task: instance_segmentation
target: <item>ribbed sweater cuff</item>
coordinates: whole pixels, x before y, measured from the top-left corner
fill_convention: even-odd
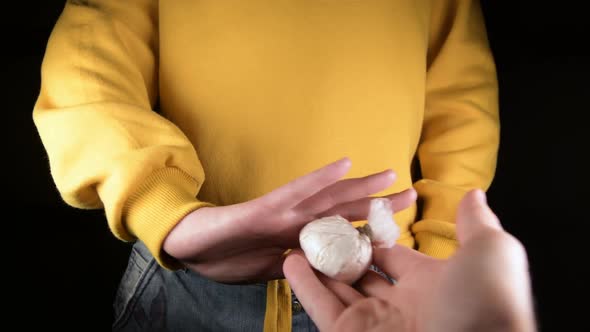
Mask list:
[[[162,250],[164,240],[174,227],[188,214],[202,207],[213,205],[196,199],[196,192],[199,184],[191,177],[177,168],[164,168],[155,172],[148,177],[128,200],[123,211],[124,220],[129,231],[144,243],[159,264],[165,268],[172,270],[180,268],[180,264]]]
[[[429,256],[437,258],[447,258],[453,254],[458,248],[458,242],[456,236],[456,229],[455,224],[436,220],[427,219],[419,221],[412,226],[412,231],[415,235],[416,242],[417,242],[419,251]]]

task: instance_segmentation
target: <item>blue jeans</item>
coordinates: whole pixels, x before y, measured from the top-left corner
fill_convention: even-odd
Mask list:
[[[127,267],[121,280],[114,303],[115,320],[112,331],[172,331],[176,332],[189,331],[263,331],[266,302],[266,283],[243,285],[230,285],[218,283],[187,270],[169,271],[158,265],[153,257],[141,242],[137,242],[132,248]],[[292,325],[293,332],[306,331],[319,331],[300,305],[294,302]],[[294,296],[293,301],[298,302]]]

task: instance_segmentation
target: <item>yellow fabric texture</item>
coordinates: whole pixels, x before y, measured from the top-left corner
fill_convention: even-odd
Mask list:
[[[267,283],[267,292],[266,311],[264,321],[264,331],[291,331],[292,310],[290,310],[291,306],[291,289],[288,283],[283,280],[272,280]]]
[[[219,1],[90,0],[68,1],[50,36],[41,70],[41,88],[32,115],[48,155],[52,177],[65,202],[76,208],[105,210],[110,230],[123,241],[143,240],[161,266],[174,270],[178,265],[160,249],[166,236],[183,216],[203,206],[226,205],[250,200],[345,155],[351,158],[353,166],[347,177],[362,176],[389,168],[396,170],[398,181],[380,194],[389,194],[414,186],[419,194],[419,203],[395,215],[403,234],[399,242],[435,257],[451,256],[457,245],[454,226],[456,206],[464,193],[473,188],[488,189],[495,171],[499,134],[496,72],[478,2],[469,0],[403,1],[370,0],[364,1],[275,0]],[[269,282],[265,331],[290,331],[290,289],[285,280]]]

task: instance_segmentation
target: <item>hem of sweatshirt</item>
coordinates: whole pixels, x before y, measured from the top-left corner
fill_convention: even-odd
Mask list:
[[[195,197],[199,187],[198,182],[180,169],[171,167],[157,170],[148,177],[144,181],[126,203],[123,213],[126,226],[132,234],[143,242],[160,265],[169,270],[176,270],[182,268],[181,264],[172,257],[166,254],[162,249],[165,239],[172,230],[185,216],[198,209],[204,207],[213,206],[212,204],[200,201]]]

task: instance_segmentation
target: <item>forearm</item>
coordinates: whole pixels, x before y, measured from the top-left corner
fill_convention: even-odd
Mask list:
[[[132,1],[97,0],[93,1],[68,1],[49,38],[41,70],[41,89],[33,111],[33,118],[48,156],[53,178],[63,199],[71,206],[87,209],[104,208],[111,232],[126,242],[141,238],[160,262],[159,248],[166,234],[185,214],[199,206],[196,195],[204,180],[204,173],[192,144],[175,125],[152,110],[158,96],[157,67],[157,0]]]
[[[470,324],[466,324],[462,327],[455,327],[448,330],[463,332],[533,332],[537,331],[536,322],[533,316],[528,312],[516,312],[503,309],[501,312],[489,312],[483,313],[479,320],[472,320]]]
[[[251,211],[250,204],[246,203],[239,204],[224,206],[214,206],[210,204],[204,204],[197,206],[189,213],[184,216],[170,231],[164,240],[162,248],[166,254],[180,261],[185,260],[195,261],[200,257],[212,257],[219,256],[220,252],[215,252],[216,248],[226,243],[239,244],[244,238],[248,239],[252,231],[239,222],[252,213]],[[240,250],[248,250],[247,246]],[[228,252],[223,254],[232,254]]]
[[[182,218],[178,224],[168,233],[163,243],[163,249],[166,254],[180,261],[189,259],[192,260],[208,252],[211,247],[225,240],[230,240],[226,237],[231,229],[230,220],[222,215],[216,214],[218,208],[213,207],[203,207],[199,209],[191,212]],[[209,216],[213,214],[216,222],[208,222]]]
[[[418,157],[422,178],[414,184],[422,203],[421,220],[412,227],[420,247],[428,254],[441,257],[447,256],[453,251],[449,249],[456,240],[454,228],[457,207],[464,194],[473,189],[487,190],[494,177],[500,132],[499,126],[498,91],[495,64],[488,43],[482,13],[477,1],[449,1],[433,1],[429,47],[426,101],[422,135],[418,151]]]
[[[526,332],[532,332],[537,331],[537,327],[536,320],[532,312],[526,312],[524,313],[518,313],[511,315],[511,318],[507,321],[509,322],[506,328],[507,329],[499,330],[497,331],[503,331]]]

